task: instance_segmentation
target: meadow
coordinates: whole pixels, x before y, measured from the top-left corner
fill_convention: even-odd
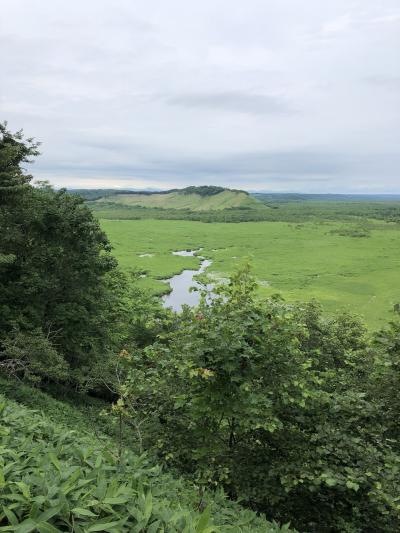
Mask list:
[[[328,313],[348,310],[361,315],[369,327],[375,329],[390,318],[394,304],[400,302],[400,233],[398,224],[369,219],[362,224],[347,220],[339,221],[317,220],[300,223],[276,222],[245,222],[237,224],[215,223],[205,224],[201,222],[182,220],[102,220],[101,225],[111,241],[114,253],[123,269],[136,269],[147,276],[141,279],[140,283],[155,293],[164,293],[168,286],[159,280],[173,275],[187,268],[197,268],[201,260],[195,257],[181,257],[172,255],[172,251],[202,248],[201,254],[214,261],[207,271],[213,276],[225,278],[245,258],[251,261],[254,273],[260,283],[260,291],[267,295],[279,293],[289,301],[301,301],[318,300]]]

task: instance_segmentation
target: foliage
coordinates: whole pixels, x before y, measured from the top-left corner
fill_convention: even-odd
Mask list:
[[[4,372],[16,376],[21,375],[25,379],[34,381],[46,376],[54,380],[67,379],[68,375],[68,368],[66,363],[62,356],[56,350],[48,337],[46,337],[40,329],[33,330],[25,332],[16,329],[3,339],[3,347],[0,353],[0,369]]]
[[[0,206],[3,208],[10,204],[18,207],[19,201],[19,194],[24,191],[32,178],[32,176],[25,173],[21,167],[21,163],[31,162],[31,158],[39,155],[38,148],[39,144],[35,142],[33,138],[24,139],[22,130],[12,134],[7,128],[7,122],[0,123]],[[2,221],[4,224],[4,213],[2,210]]]
[[[374,390],[374,397],[381,402],[381,407],[382,419],[387,429],[387,437],[392,440],[394,446],[400,453],[400,402],[399,391],[400,369],[400,320],[397,314],[385,329],[384,328],[376,334],[375,339],[376,355],[373,378]]]
[[[185,310],[175,330],[144,351],[126,355],[127,363],[133,369],[121,392],[120,406],[141,423],[147,424],[150,439],[157,435],[156,445],[166,461],[207,485],[224,486],[231,496],[240,497],[249,505],[279,520],[290,519],[296,527],[309,531],[337,531],[360,532],[370,527],[375,531],[393,531],[400,527],[400,508],[398,504],[400,460],[384,437],[384,430],[376,404],[366,399],[368,388],[365,378],[371,369],[365,330],[353,316],[324,320],[316,306],[290,306],[279,299],[259,300],[254,296],[255,282],[246,267],[231,277],[229,284],[220,287],[211,306],[205,297],[197,310]]]
[[[67,194],[64,190],[55,191],[45,182],[34,188],[30,183],[32,177],[24,172],[22,165],[38,154],[37,146],[32,139],[24,139],[22,131],[12,135],[4,123],[0,130],[0,200],[1,204],[0,229],[1,276],[0,281],[0,338],[2,367],[41,377],[65,379],[67,366],[73,370],[79,368],[80,375],[97,360],[113,349],[112,338],[112,326],[109,319],[113,313],[111,296],[107,280],[115,272],[116,261],[110,254],[110,246],[106,236],[81,198]]]
[[[116,439],[117,431],[113,424],[110,424],[110,420],[101,416],[101,412],[108,407],[109,402],[62,386],[58,383],[55,385],[40,383],[41,390],[37,384],[33,386],[16,379],[5,378],[0,376],[0,392],[9,399],[32,409],[45,413],[46,418],[53,422],[72,428],[79,432],[90,432],[94,434],[104,434]],[[125,430],[126,438],[130,440],[130,446],[134,448],[135,443],[131,433]]]
[[[210,533],[214,531],[251,531],[276,532],[289,530],[266,522],[249,511],[242,510],[236,505],[225,502],[222,494],[216,495],[214,501],[207,502],[203,511],[195,510],[196,491],[189,486],[162,473],[159,467],[153,466],[144,455],[138,456],[127,452],[119,462],[115,456],[106,439],[100,438],[96,443],[89,434],[83,434],[52,423],[44,416],[1,398],[0,463],[0,522],[2,531],[26,532],[35,531],[46,533],[69,530],[79,532],[105,531],[114,532],[164,532]]]
[[[111,189],[70,189],[70,188],[66,191],[71,194],[75,194],[87,201],[93,201],[102,198],[106,198],[109,196],[113,196],[117,194],[128,194],[132,192],[131,190]]]
[[[384,220],[388,222],[400,222],[400,195],[338,195],[315,194],[311,195],[303,194],[270,194],[254,193],[254,197],[272,209],[269,214],[272,220],[294,222],[302,222],[314,220],[345,220],[357,223],[371,219]]]
[[[214,186],[207,185],[203,186],[191,186],[181,189],[182,194],[197,194],[201,196],[211,196],[216,195],[224,191],[228,190],[234,192],[245,192],[245,191],[233,189],[229,189],[218,186]]]

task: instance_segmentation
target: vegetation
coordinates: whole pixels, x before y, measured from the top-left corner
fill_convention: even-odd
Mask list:
[[[111,247],[97,220],[79,197],[70,195],[63,190],[55,191],[45,182],[34,188],[30,183],[33,178],[22,170],[21,165],[37,153],[37,145],[31,140],[24,141],[22,133],[12,134],[1,124],[0,153],[0,200],[1,204],[0,223],[0,249],[3,260],[0,264],[0,367],[9,373],[34,380],[46,379],[67,381],[83,384],[94,379],[95,369],[104,368],[104,360],[113,354],[125,337],[134,335],[136,324],[141,321],[139,309],[145,309],[153,301],[144,302],[125,276],[116,269],[117,262],[110,253]],[[133,307],[136,307],[135,324],[131,317]],[[137,333],[143,337],[143,330]]]
[[[172,250],[195,250],[202,248],[201,254],[214,261],[207,270],[212,276],[225,277],[232,273],[237,263],[244,257],[251,258],[254,274],[259,282],[259,292],[267,296],[278,292],[290,301],[318,300],[329,314],[341,310],[353,311],[363,316],[371,328],[382,327],[392,314],[393,307],[400,299],[398,251],[400,247],[400,232],[397,224],[369,220],[363,223],[341,222],[310,222],[302,224],[293,224],[282,222],[265,222],[238,224],[203,224],[189,221],[125,220],[102,220],[101,225],[114,247],[113,251],[123,269],[137,269],[147,277],[140,279],[140,286],[148,288],[155,293],[166,291],[168,287],[158,279],[167,278],[187,268],[198,268],[199,258],[172,256]],[[356,230],[368,233],[368,237],[359,238],[353,235]]]
[[[185,206],[177,209],[167,200],[169,191],[160,194],[168,194],[158,205],[131,205],[131,202],[114,202],[111,192],[105,191],[100,202],[91,202],[91,207],[96,213],[99,218],[110,219],[157,219],[190,220],[205,222],[231,222],[260,221],[301,223],[306,222],[337,221],[358,224],[368,221],[372,219],[400,223],[400,197],[395,195],[305,195],[283,194],[266,194],[256,193],[249,195],[248,200],[240,205],[226,205],[221,209],[209,209],[204,203],[201,210],[195,210],[196,200],[181,205]],[[90,199],[94,194],[83,191],[82,196]],[[182,194],[186,191],[190,191],[192,187],[178,191]],[[115,194],[123,194],[123,191],[115,191]],[[243,193],[243,191],[233,191],[229,192]],[[257,202],[249,202],[255,198]],[[140,193],[151,195],[152,193]]]
[[[205,495],[202,510],[198,508],[198,494],[195,487],[166,475],[144,455],[137,455],[127,450],[120,456],[114,453],[113,442],[101,435],[96,436],[87,432],[84,425],[74,425],[74,429],[51,422],[45,415],[18,405],[0,396],[0,413],[2,425],[0,435],[0,522],[2,531],[54,533],[58,531],[91,532],[97,531],[118,532],[174,532],[203,533],[217,531],[270,532],[289,531],[266,521],[226,500],[221,492],[214,494],[211,501],[210,495]],[[53,402],[49,399],[50,408]],[[238,526],[232,527],[232,522]]]
[[[96,200],[101,198],[105,198],[109,196],[114,196],[117,194],[128,194],[132,192],[131,190],[102,189],[68,189],[69,194],[74,194],[79,196],[85,200],[90,201]]]
[[[268,220],[295,222],[330,220],[335,220],[359,223],[363,220],[373,219],[400,223],[400,196],[394,195],[277,195],[254,194],[255,198],[272,209],[268,214]]]
[[[106,220],[99,224],[81,197],[52,189],[48,184],[31,185],[32,177],[21,168],[39,151],[35,141],[10,132],[4,123],[0,130],[0,530],[19,533],[86,532],[258,532],[300,531],[310,533],[389,533],[400,530],[400,404],[398,397],[400,346],[400,299],[397,295],[399,224],[367,215],[332,220],[308,218],[305,223],[269,222],[206,225],[190,221]],[[212,272],[229,274],[222,284],[215,281],[211,300],[207,278],[202,280],[200,305],[177,314],[162,308],[155,295],[157,278],[199,263],[199,256],[181,257],[171,251],[193,249],[213,260]],[[371,296],[375,296],[369,320],[376,327],[391,306],[391,319],[372,333],[354,313],[338,308],[338,301],[352,306],[371,305]],[[316,301],[287,303],[276,290],[298,300],[320,295],[324,305],[331,303],[329,316]],[[254,252],[254,270],[246,263],[234,269],[232,259]],[[226,194],[208,187],[196,195],[208,202]],[[114,245],[119,267],[106,234]],[[190,200],[193,190],[180,195]]]
[[[261,209],[254,209],[246,206],[234,207],[212,210],[202,210],[195,211],[183,208],[177,209],[154,207],[130,206],[122,204],[110,203],[105,201],[101,203],[92,203],[90,206],[98,218],[102,219],[117,220],[136,220],[141,219],[150,220],[154,219],[159,220],[189,220],[207,223],[219,222],[230,223],[235,223],[251,221],[260,221],[269,220],[268,211],[261,206]]]
[[[196,188],[198,187],[188,187],[190,188],[175,191],[158,193],[140,193],[118,194],[114,196],[109,196],[95,201],[94,204],[102,204],[119,206],[120,205],[147,208],[154,208],[172,210],[179,210],[183,209],[190,212],[215,211],[229,209],[254,209],[264,211],[269,209],[244,192],[212,187]]]
[[[147,447],[153,446],[163,458],[201,483],[223,485],[232,497],[240,497],[250,506],[278,519],[289,519],[302,531],[396,531],[400,527],[398,434],[396,428],[391,429],[389,419],[397,424],[397,406],[382,423],[382,396],[376,394],[376,386],[382,379],[369,379],[382,355],[376,345],[370,345],[362,324],[350,314],[327,321],[316,304],[300,307],[286,304],[279,299],[257,299],[254,293],[255,283],[247,267],[232,277],[229,284],[220,286],[212,305],[207,305],[205,296],[197,310],[187,309],[180,319],[178,327],[142,352],[133,351],[124,355],[129,371],[127,380],[120,389],[121,397],[118,404],[125,414],[143,424]],[[398,324],[393,331],[381,334],[392,350],[399,351]],[[393,399],[393,389],[389,388],[389,396]]]

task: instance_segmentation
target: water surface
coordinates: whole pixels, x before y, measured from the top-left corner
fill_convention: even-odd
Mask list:
[[[177,312],[181,311],[183,305],[195,306],[199,304],[200,298],[200,293],[197,291],[191,291],[190,287],[199,288],[200,284],[193,277],[204,272],[212,263],[212,261],[207,259],[203,259],[200,264],[200,268],[196,270],[184,270],[183,272],[165,280],[171,287],[171,292],[163,297],[163,307],[170,308]],[[179,252],[173,252],[174,255],[190,256],[194,256],[196,251],[183,251]]]

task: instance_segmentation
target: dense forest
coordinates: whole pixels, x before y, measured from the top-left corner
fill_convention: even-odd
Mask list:
[[[392,321],[379,331],[371,334],[359,319],[350,313],[327,317],[317,302],[289,304],[280,297],[260,298],[250,265],[245,264],[215,290],[211,304],[204,284],[200,305],[177,314],[162,308],[159,300],[138,287],[135,276],[122,273],[93,212],[78,195],[54,190],[47,182],[32,186],[32,176],[23,168],[38,154],[39,144],[2,124],[0,128],[0,439],[0,530],[17,532],[92,531],[179,531],[203,533],[212,531],[385,532],[400,530],[400,406],[398,388],[400,376],[400,317],[394,310]]]

